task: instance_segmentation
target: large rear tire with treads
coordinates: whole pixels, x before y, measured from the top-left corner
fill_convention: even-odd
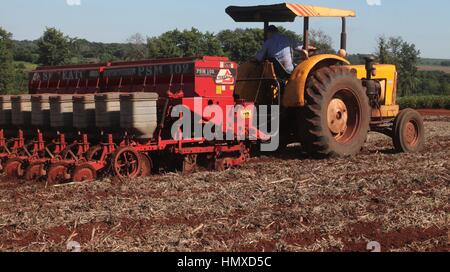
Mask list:
[[[322,157],[335,156],[352,156],[360,152],[366,140],[370,127],[370,108],[368,99],[361,81],[357,78],[355,73],[347,68],[335,66],[323,68],[316,71],[309,80],[305,97],[306,104],[301,118],[301,122],[300,126],[304,126],[305,128],[301,136],[301,141],[304,148],[307,152],[313,155]]]

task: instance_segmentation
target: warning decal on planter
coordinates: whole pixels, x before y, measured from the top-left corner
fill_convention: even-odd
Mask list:
[[[235,79],[232,72],[231,73],[230,69],[221,69],[218,74],[216,78],[216,84],[218,84],[231,85],[235,83]]]

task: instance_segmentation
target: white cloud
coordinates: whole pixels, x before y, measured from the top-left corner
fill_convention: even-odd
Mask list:
[[[366,0],[367,4],[370,6],[380,6],[382,5],[382,1],[380,0]]]
[[[81,0],[66,0],[67,5],[72,6],[80,6],[81,4]]]

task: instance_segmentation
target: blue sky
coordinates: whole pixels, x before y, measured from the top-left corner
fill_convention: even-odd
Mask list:
[[[131,34],[139,32],[147,36],[153,36],[169,30],[195,27],[203,31],[217,31],[239,27],[260,27],[260,24],[249,24],[235,23],[223,12],[228,5],[247,5],[279,3],[283,1],[255,0],[225,0],[221,1],[203,0],[165,0],[161,1],[145,0],[0,0],[0,26],[13,33],[15,39],[36,39],[41,35],[46,26],[55,26],[70,36],[84,38],[92,41],[111,42],[124,42]],[[300,0],[291,2],[354,9],[358,16],[349,20],[349,53],[372,53],[375,49],[377,35],[398,35],[411,42],[415,43],[422,52],[422,57],[439,58],[450,58],[450,1],[432,0],[428,1],[410,0]],[[339,41],[340,25],[339,20],[334,18],[314,18],[311,23],[313,28],[323,30],[332,37],[336,47]],[[303,22],[299,19],[294,23],[284,25],[289,29],[301,31]],[[375,3],[381,2],[381,5],[368,5],[367,1]],[[82,5],[67,5],[79,1]]]

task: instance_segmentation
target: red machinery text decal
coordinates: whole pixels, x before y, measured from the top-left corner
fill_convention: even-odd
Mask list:
[[[48,71],[40,72],[38,71],[30,73],[30,79],[31,81],[35,81],[44,80],[44,81],[51,80],[72,80],[83,79],[94,78],[99,77],[99,73],[100,74],[98,70],[63,70],[59,71]]]
[[[235,79],[230,69],[221,69],[218,74],[216,78],[216,84],[218,84],[231,85],[235,83]]]

